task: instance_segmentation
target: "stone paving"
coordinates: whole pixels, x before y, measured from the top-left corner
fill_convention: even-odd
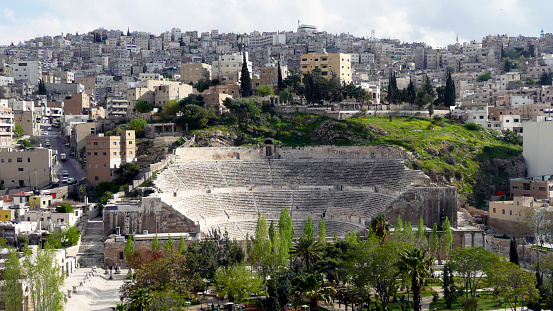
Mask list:
[[[71,293],[71,298],[67,298],[67,302],[65,306],[65,310],[70,311],[78,310],[79,311],[111,311],[114,306],[120,301],[119,289],[124,282],[127,274],[127,269],[121,269],[121,274],[113,274],[113,280],[109,280],[109,274],[105,274],[103,269],[98,268],[96,273],[80,286],[81,283],[85,278],[88,273],[92,272],[92,268],[79,268],[66,279],[62,292],[67,295],[67,290],[72,290],[74,285],[76,288],[76,293]]]

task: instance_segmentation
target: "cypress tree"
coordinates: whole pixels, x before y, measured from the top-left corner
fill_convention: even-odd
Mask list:
[[[320,221],[319,219],[318,234],[318,239],[319,243],[324,244],[322,245],[326,244],[326,233],[325,222],[321,219]]]
[[[241,87],[242,97],[248,97],[252,95],[252,84],[249,71],[247,65],[246,57],[245,56],[245,51],[243,54],[243,61],[240,80]]]
[[[161,250],[160,245],[159,239],[156,233],[152,241],[152,252],[160,251]]]
[[[305,223],[304,230],[304,236],[309,239],[312,240],[314,239],[314,229],[311,217],[308,217],[308,219]]]
[[[509,60],[507,59],[505,59],[504,66],[504,71],[506,72],[510,72],[511,66],[511,64]]]
[[[172,253],[173,251],[173,244],[171,236],[169,234],[168,239],[168,240],[164,245],[164,249],[166,253]]]
[[[416,92],[417,94],[416,88],[411,78],[410,81],[410,82],[407,88],[407,99],[409,103],[411,106],[415,104],[416,96]]]
[[[455,93],[455,86],[451,76],[451,72],[449,71],[448,71],[445,89],[444,90],[444,104],[446,107],[450,107],[455,105],[456,94]]]
[[[511,240],[510,245],[509,258],[510,256],[510,262],[515,263],[513,264],[519,265],[519,260],[518,255],[517,244],[515,239],[514,236]]]
[[[181,235],[179,240],[178,251],[181,255],[182,254],[186,252],[186,244],[183,236]]]
[[[280,61],[279,59],[277,70],[278,70],[277,77],[277,86],[279,90],[283,90],[285,87],[282,76]]]
[[[128,236],[126,246],[125,244],[124,252],[125,258],[128,262],[132,256],[135,252],[135,251],[133,243],[131,236]]]

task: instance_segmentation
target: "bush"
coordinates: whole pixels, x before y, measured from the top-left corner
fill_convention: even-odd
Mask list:
[[[56,210],[57,212],[62,213],[72,213],[74,212],[74,208],[69,204],[65,203],[62,203]]]
[[[466,311],[477,311],[478,301],[476,298],[468,297],[470,298],[463,298],[461,301],[461,303]]]
[[[464,128],[471,131],[478,131],[482,128],[480,126],[474,123],[467,123],[463,125]]]

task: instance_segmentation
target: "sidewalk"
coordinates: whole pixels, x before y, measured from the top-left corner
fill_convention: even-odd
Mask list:
[[[71,298],[67,298],[67,302],[65,306],[65,310],[95,311],[111,311],[118,301],[120,303],[119,289],[124,283],[128,269],[121,269],[121,274],[113,274],[113,280],[109,280],[109,274],[105,275],[103,269],[97,268],[94,276],[90,276],[87,282],[83,282],[82,286],[79,284],[84,280],[87,273],[92,272],[92,268],[79,268],[66,279],[62,292],[67,296],[67,290],[72,290],[76,285],[76,293],[71,293]]]

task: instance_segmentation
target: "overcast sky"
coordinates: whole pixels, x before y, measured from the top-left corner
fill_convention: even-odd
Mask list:
[[[118,0],[2,0],[0,23],[0,45],[20,42],[39,36],[91,31],[100,27],[111,29],[146,31],[157,35],[174,27],[186,30],[210,31],[215,28],[222,32],[248,33],[254,30],[263,31],[296,30],[298,23],[315,25],[320,30],[338,34],[344,32],[359,36],[370,37],[371,30],[375,30],[377,38],[396,38],[406,42],[423,41],[434,47],[442,47],[455,42],[458,33],[460,42],[474,40],[481,41],[486,34],[498,34],[538,36],[542,28],[546,32],[553,32],[549,16],[553,10],[553,1],[491,0],[360,0],[352,1],[320,0]]]

